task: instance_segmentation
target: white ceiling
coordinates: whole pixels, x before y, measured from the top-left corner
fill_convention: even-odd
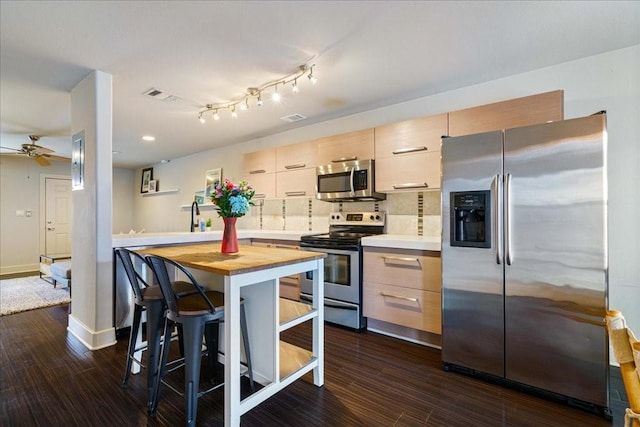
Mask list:
[[[70,90],[95,69],[113,75],[113,143],[115,167],[138,167],[234,143],[341,116],[580,58],[640,43],[640,2],[636,1],[538,1],[531,2],[455,1],[432,2],[366,1],[193,2],[189,1],[32,2],[0,1],[1,146],[16,147],[28,141],[27,134],[43,135],[40,144],[68,157],[70,150]],[[287,75],[311,58],[316,65],[313,73],[320,79],[315,86],[302,81],[300,94],[293,96],[287,88],[278,89],[286,96],[280,105],[252,106],[233,121],[226,111],[219,122],[198,123],[197,113],[205,104],[222,102],[242,95],[247,89]],[[151,88],[158,88],[182,98],[174,102],[164,102],[142,95]],[[292,125],[279,119],[295,112],[309,117]],[[155,135],[156,142],[142,142],[142,135]]]

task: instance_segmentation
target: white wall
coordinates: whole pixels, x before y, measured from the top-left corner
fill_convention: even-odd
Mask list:
[[[61,161],[52,161],[50,166],[43,167],[31,159],[20,156],[4,156],[0,157],[0,274],[6,274],[37,271],[39,267],[39,256],[43,250],[40,246],[41,235],[44,231],[40,225],[40,198],[45,196],[40,194],[40,175],[66,176],[70,178],[70,163]],[[134,226],[134,184],[135,170],[114,168],[113,173],[114,190],[113,195],[113,232],[128,231]],[[32,210],[32,217],[16,216],[16,210]]]
[[[601,110],[608,111],[609,154],[609,257],[610,307],[622,310],[634,330],[640,330],[640,311],[637,306],[640,299],[640,223],[640,199],[637,188],[640,178],[640,45],[631,47],[451,91],[292,130],[228,147],[207,151],[154,166],[154,177],[160,180],[162,188],[181,188],[179,193],[147,197],[135,196],[135,228],[150,231],[186,231],[189,224],[189,210],[178,207],[192,201],[194,191],[203,188],[205,170],[222,166],[224,177],[239,178],[241,167],[241,154],[285,144],[300,142],[320,137],[379,125],[416,117],[424,116],[560,89],[564,90],[565,106],[565,119],[588,115]],[[136,171],[136,182],[140,181],[140,171]]]
[[[40,243],[40,235],[45,231],[41,228],[40,217],[40,175],[47,175],[70,176],[70,166],[69,162],[52,161],[50,166],[44,167],[26,156],[4,156],[0,157],[0,274],[7,274],[28,271],[37,271],[39,267]],[[18,210],[22,211],[31,210],[31,217],[15,215]]]

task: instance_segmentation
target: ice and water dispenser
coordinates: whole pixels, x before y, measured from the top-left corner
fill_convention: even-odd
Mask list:
[[[450,242],[451,246],[456,246],[482,248],[491,248],[491,232],[490,191],[469,191],[467,192],[451,192],[450,197],[451,217],[450,221],[451,231]]]

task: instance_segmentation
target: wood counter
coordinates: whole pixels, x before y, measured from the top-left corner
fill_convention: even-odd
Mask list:
[[[290,265],[303,261],[320,259],[326,257],[325,253],[321,253],[284,249],[277,249],[246,245],[240,245],[238,254],[223,254],[219,252],[220,242],[213,243],[190,245],[157,247],[136,251],[141,254],[150,254],[169,258],[185,266],[221,275],[228,276],[258,271],[268,268]]]

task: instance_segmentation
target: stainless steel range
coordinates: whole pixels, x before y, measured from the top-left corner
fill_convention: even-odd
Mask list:
[[[302,236],[300,245],[302,250],[327,253],[324,263],[325,292],[325,321],[359,330],[366,328],[366,319],[362,314],[362,254],[361,237],[380,234],[384,233],[385,217],[385,212],[341,212],[329,214],[329,233]],[[301,275],[301,301],[310,303],[313,277],[311,272]]]

